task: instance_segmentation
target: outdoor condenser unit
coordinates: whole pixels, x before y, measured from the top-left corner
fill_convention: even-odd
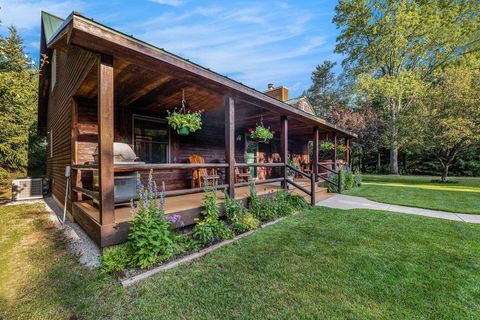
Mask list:
[[[12,180],[12,200],[21,200],[38,199],[43,198],[43,185],[42,178],[25,178],[23,179],[18,179]]]

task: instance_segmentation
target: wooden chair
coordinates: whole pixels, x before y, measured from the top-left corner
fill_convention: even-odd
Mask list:
[[[237,168],[236,166],[235,171],[235,183],[249,182],[251,176],[250,172],[250,168]]]
[[[217,185],[219,177],[217,169],[200,168],[192,170],[192,176],[191,187],[193,188],[197,187],[201,188],[206,179],[207,186]],[[199,164],[204,164],[205,162],[204,158],[198,155],[192,154],[188,159],[190,163]]]

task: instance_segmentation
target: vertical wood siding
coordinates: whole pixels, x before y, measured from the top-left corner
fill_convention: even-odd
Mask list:
[[[48,146],[47,165],[47,174],[50,180],[52,193],[55,198],[62,203],[65,196],[66,180],[64,175],[65,171],[65,167],[71,163],[71,117],[72,97],[96,61],[96,55],[93,53],[74,46],[70,46],[67,51],[63,51],[57,50],[56,68],[57,72],[57,78],[55,86],[50,94],[48,106],[47,129],[52,140],[47,142],[54,145]],[[53,157],[49,152],[52,147]]]

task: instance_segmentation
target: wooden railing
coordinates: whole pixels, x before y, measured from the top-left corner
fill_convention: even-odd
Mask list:
[[[317,178],[321,179],[328,183],[337,187],[338,193],[342,193],[342,182],[341,184],[342,178],[342,173],[341,169],[339,170],[334,170],[328,167],[329,164],[335,165],[335,162],[325,162],[321,163],[317,163],[317,166],[324,169],[328,171],[329,172],[323,173],[319,173],[317,174]],[[329,178],[332,174],[337,176],[337,182],[333,181]]]
[[[292,180],[281,177],[254,181],[254,185],[259,185],[278,182],[283,182],[284,188],[289,184],[310,196],[312,206],[316,201],[315,197],[316,189],[316,184],[319,178],[329,183],[336,185],[340,193],[341,191],[341,171],[332,170],[326,166],[331,163],[318,163],[317,166],[329,171],[326,173],[306,173],[291,165],[283,163],[236,163],[234,168],[261,167],[277,167],[292,171],[301,176],[310,180],[310,190]],[[174,164],[154,164],[132,163],[130,164],[114,164],[113,168],[114,172],[125,172],[146,171],[155,170],[153,171],[176,170],[190,170],[206,168],[227,169],[230,167],[225,163],[215,163],[193,164],[188,163]],[[75,179],[72,182],[72,192],[84,195],[95,200],[99,200],[99,192],[77,186]],[[192,194],[204,192],[204,188],[189,188],[191,189],[169,190],[164,191],[166,197]],[[98,165],[85,164],[81,165],[73,165],[74,175],[76,178],[80,171],[91,171],[98,170]],[[243,182],[239,183],[235,183],[233,187],[240,187],[247,186],[252,182]],[[339,176],[337,183],[328,178],[331,174],[335,174]],[[221,190],[231,187],[227,184],[220,184],[215,187]]]

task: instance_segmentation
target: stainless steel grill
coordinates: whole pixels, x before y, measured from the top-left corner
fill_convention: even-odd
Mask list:
[[[129,204],[131,199],[136,197],[137,193],[136,186],[137,172],[114,173],[114,197],[115,205],[122,205]],[[113,148],[114,160],[114,164],[144,163],[136,161],[137,157],[134,151],[128,144],[115,142]],[[98,176],[98,170],[94,174],[94,189],[98,190],[98,185],[99,181]],[[97,147],[94,154],[94,159],[97,164],[98,161],[98,147]]]

